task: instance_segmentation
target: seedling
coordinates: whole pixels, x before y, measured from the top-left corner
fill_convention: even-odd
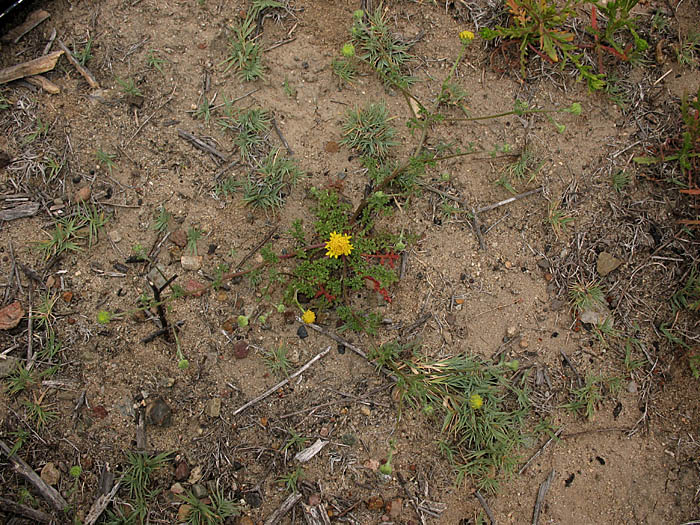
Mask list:
[[[292,99],[296,99],[297,95],[297,91],[295,87],[291,85],[286,77],[285,78],[282,85],[285,93],[288,97]]]
[[[278,150],[273,150],[259,163],[257,169],[250,173],[243,187],[243,201],[253,207],[268,210],[280,207],[302,173],[292,159],[282,156]]]
[[[63,163],[59,163],[54,157],[48,157],[44,159],[47,172],[47,178],[45,179],[47,183],[53,182],[58,176],[62,170],[64,165]]]
[[[596,408],[602,400],[607,389],[616,390],[619,388],[619,379],[616,378],[606,379],[596,375],[587,375],[584,386],[574,389],[570,393],[571,401],[563,406],[563,407],[590,420],[593,419]]]
[[[136,85],[133,79],[128,79],[124,80],[119,77],[116,77],[116,81],[120,86],[123,94],[142,98],[143,94]]]
[[[382,159],[387,156],[391,147],[398,145],[395,139],[396,131],[389,123],[390,120],[386,106],[382,103],[370,103],[366,108],[362,109],[349,110],[342,130],[343,136],[341,143],[358,150],[360,154]]]
[[[187,232],[187,246],[186,248],[192,255],[197,256],[198,254],[197,245],[197,241],[201,238],[202,234],[198,229],[194,227],[190,227]]]
[[[36,382],[32,372],[24,366],[18,366],[7,378],[7,384],[5,389],[7,393],[14,396],[22,392]]]
[[[168,61],[159,57],[156,50],[150,49],[147,55],[147,65],[155,69],[163,75],[163,66]]]
[[[223,72],[226,72],[233,68],[237,71],[241,80],[246,81],[252,81],[263,78],[263,67],[261,61],[261,55],[259,45],[253,41],[253,35],[256,25],[256,21],[252,16],[248,15],[245,19],[237,24],[233,28],[233,34],[229,39],[229,57],[219,65],[227,64]]]
[[[567,232],[569,226],[575,219],[560,209],[561,201],[551,201],[548,207],[548,215],[547,219],[557,237],[559,237]]]
[[[581,282],[576,283],[570,286],[569,290],[570,302],[575,312],[580,313],[589,310],[595,310],[605,305],[605,295],[599,283],[592,281],[587,283]]]
[[[104,166],[109,170],[110,174],[112,173],[112,169],[115,165],[114,161],[117,157],[116,154],[108,153],[99,148],[96,152],[96,156],[98,164]]]
[[[96,207],[92,204],[88,205],[86,204],[79,207],[78,217],[80,218],[84,228],[87,228],[88,232],[88,248],[92,247],[93,243],[98,241],[100,231],[107,223],[109,219],[105,215],[103,211],[98,211]]]
[[[149,489],[151,475],[157,470],[165,466],[169,463],[172,452],[165,452],[152,456],[145,453],[133,452],[126,452],[128,465],[123,475],[122,486],[128,491],[129,505],[122,505],[114,506],[112,510],[108,511],[108,522],[115,523],[144,523],[149,511],[149,506],[159,493],[159,489]]]
[[[613,188],[617,193],[621,193],[626,186],[631,182],[631,175],[624,171],[618,171],[613,173],[611,177],[611,184]]]
[[[164,205],[160,205],[157,210],[152,228],[157,232],[161,234],[167,231],[172,215],[171,213],[167,211]]]
[[[35,124],[35,129],[24,137],[22,142],[26,145],[32,143],[39,138],[46,136],[49,130],[49,124],[42,122],[41,118],[37,117]]]
[[[83,238],[79,231],[85,226],[79,217],[58,219],[55,224],[55,228],[49,240],[39,242],[38,247],[44,254],[46,261],[52,257],[56,257],[67,251],[81,251],[82,249],[76,242]]]
[[[302,436],[296,433],[293,429],[289,429],[288,432],[289,436],[285,444],[282,449],[282,451],[292,451],[294,450],[299,451],[303,449],[308,441],[308,438]]]
[[[294,493],[298,492],[298,483],[304,476],[304,472],[302,467],[297,467],[295,470],[285,475],[278,479],[278,482],[282,483],[289,492]]]
[[[219,124],[223,130],[230,130],[236,133],[234,140],[234,144],[238,146],[241,159],[246,162],[252,160],[253,156],[258,153],[261,147],[265,142],[265,137],[269,133],[270,129],[271,118],[268,112],[259,108],[253,108],[233,114],[230,110],[226,110],[227,116],[219,120]]]
[[[89,36],[87,40],[79,51],[74,45],[73,49],[73,54],[77,61],[84,67],[87,63],[93,56],[91,53],[93,43],[93,39]]]
[[[209,123],[211,116],[211,112],[214,107],[214,102],[216,98],[215,94],[211,101],[210,101],[206,95],[203,95],[202,99],[194,113],[195,119],[202,118],[207,125]]]
[[[279,346],[268,351],[263,351],[263,358],[267,367],[276,375],[286,377],[291,367],[291,365],[287,357],[288,351],[286,345],[280,344]]]
[[[33,401],[25,400],[24,402],[27,412],[28,419],[33,422],[37,431],[41,431],[47,425],[58,418],[58,413],[48,409],[48,407],[42,404],[47,391],[43,391],[37,399],[36,393],[33,396]]]
[[[186,523],[190,525],[218,525],[223,523],[228,517],[235,517],[240,515],[240,508],[235,502],[224,497],[223,492],[218,488],[209,496],[208,500],[201,500],[196,497],[189,491],[183,496],[179,496],[183,503],[190,506],[189,511],[186,517]]]

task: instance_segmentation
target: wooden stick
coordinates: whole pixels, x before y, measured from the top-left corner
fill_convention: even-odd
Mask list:
[[[57,491],[42,480],[26,462],[13,453],[4,441],[0,440],[0,451],[5,454],[12,465],[14,470],[32,484],[47,501],[57,510],[62,511],[69,506],[65,500]]]
[[[522,466],[518,472],[518,475],[520,475],[524,472],[534,459],[536,459],[551,443],[555,438],[559,438],[565,427],[562,427],[546,442],[544,444],[540,449],[531,456],[526,463]]]
[[[71,52],[60,39],[57,39],[56,42],[59,48],[65,52],[66,57],[80,74],[88,83],[92,89],[99,89],[99,84],[96,80],[92,73],[85,67],[75,58]]]
[[[53,518],[49,515],[43,512],[21,504],[19,504],[8,499],[0,497],[0,508],[1,508],[11,513],[21,515],[34,521],[34,522],[45,523],[50,523]]]
[[[50,15],[47,11],[39,9],[34,11],[28,15],[25,21],[1,37],[2,42],[12,42],[16,44],[26,34],[50,17]]]
[[[0,70],[0,85],[29,76],[40,74],[52,70],[55,66],[59,58],[65,51],[56,51],[49,54],[30,61],[19,64]]]
[[[276,525],[297,503],[302,497],[301,493],[295,492],[285,499],[278,509],[276,509],[264,523],[267,525]]]
[[[304,513],[303,514],[305,521],[307,525],[331,525],[330,519],[327,511],[323,503],[313,506],[306,505],[302,503]]]
[[[94,525],[97,520],[115,496],[120,487],[121,479],[112,487],[110,492],[106,494],[102,494],[92,505],[85,519],[85,525]]]
[[[552,469],[549,474],[545,481],[540,485],[534,509],[533,516],[532,525],[538,525],[539,516],[541,511],[541,507],[544,501],[546,494],[550,487],[555,475],[555,471],[556,470]]]
[[[0,210],[0,221],[9,221],[21,218],[35,215],[39,209],[39,203],[30,201],[18,205],[12,208],[4,210]]]
[[[240,407],[232,413],[232,417],[237,415],[258,402],[267,397],[282,387],[301,374],[314,363],[329,353],[331,346],[329,346],[310,360],[297,371],[262,394]]]
[[[490,521],[491,525],[498,525],[493,514],[485,499],[478,490],[473,493],[477,499],[486,513]]]
[[[197,148],[208,153],[214,157],[217,161],[227,161],[227,157],[222,153],[212,146],[190,133],[189,133],[179,128],[177,130],[179,136],[184,139],[190,142]]]
[[[291,156],[295,155],[294,154],[293,150],[292,150],[277,124],[276,120],[274,117],[270,120],[276,133],[283,144],[287,150],[288,154]]]
[[[60,94],[60,87],[49,80],[45,77],[41,75],[33,75],[35,76],[26,77],[26,82],[38,87],[50,94]]]
[[[539,187],[539,188],[522,193],[509,198],[487,206],[477,209],[475,213],[483,213],[529,196],[541,192],[543,189],[543,187]]]

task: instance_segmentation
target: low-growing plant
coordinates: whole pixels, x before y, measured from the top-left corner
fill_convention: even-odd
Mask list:
[[[164,205],[161,205],[157,208],[152,227],[152,229],[161,234],[167,231],[172,215],[170,212],[168,212]]]
[[[600,376],[590,374],[586,377],[584,386],[570,390],[570,395],[571,401],[563,405],[563,407],[581,416],[585,416],[589,420],[593,419],[597,406],[609,392],[616,392],[619,388],[619,378],[604,378]]]
[[[299,465],[296,469],[279,478],[278,482],[282,483],[289,492],[294,493],[298,492],[298,484],[300,480],[304,478],[304,471]]]
[[[389,153],[390,149],[399,143],[395,140],[396,130],[389,124],[390,120],[386,106],[382,103],[371,103],[365,108],[348,111],[342,130],[343,136],[341,143],[355,149],[362,155],[380,159],[384,159]]]
[[[220,127],[224,130],[233,131],[235,134],[233,142],[238,148],[241,159],[245,162],[250,162],[255,156],[260,154],[266,142],[266,137],[270,130],[271,122],[271,115],[266,111],[259,108],[253,108],[236,112],[225,110],[227,115],[219,120]]]
[[[256,168],[250,172],[243,186],[243,201],[250,206],[270,210],[280,207],[291,190],[301,176],[301,172],[297,166],[295,161],[281,154],[280,150],[275,149],[259,162]]]
[[[96,157],[98,164],[103,166],[108,169],[110,174],[112,173],[112,169],[115,164],[114,160],[117,158],[116,154],[109,153],[104,151],[99,147],[96,152]]]
[[[123,79],[119,77],[116,77],[116,80],[120,87],[123,94],[133,96],[141,97],[144,95],[137,86],[134,80],[130,78],[126,79]]]
[[[263,68],[261,60],[261,51],[259,46],[253,39],[256,22],[252,16],[247,15],[245,19],[234,25],[232,29],[233,33],[229,39],[229,57],[223,61],[220,65],[226,65],[224,72],[228,71],[232,68],[237,71],[241,80],[246,81],[252,81],[263,78]]]
[[[227,499],[224,495],[222,490],[217,486],[216,490],[211,493],[207,499],[199,499],[193,493],[189,491],[183,496],[179,496],[183,503],[189,505],[189,510],[186,517],[186,523],[190,525],[218,525],[223,524],[226,519],[232,517],[240,516],[240,507],[232,500]]]
[[[280,376],[287,377],[291,366],[287,356],[288,350],[285,344],[281,344],[272,349],[263,351],[263,358],[267,367],[276,375]]]
[[[157,51],[153,49],[149,49],[147,56],[147,65],[152,68],[156,69],[158,71],[163,75],[163,67],[167,61],[167,60],[160,58]]]

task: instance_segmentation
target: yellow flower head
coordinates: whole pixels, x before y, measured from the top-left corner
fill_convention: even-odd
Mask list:
[[[474,33],[470,31],[466,30],[459,33],[459,37],[460,41],[464,44],[467,44],[472,41],[475,37]]]
[[[341,255],[349,255],[353,248],[353,246],[350,242],[351,236],[344,234],[339,234],[335,231],[330,234],[330,239],[326,242],[325,247],[327,250],[326,256],[333,258],[337,258]]]
[[[306,310],[303,314],[301,318],[303,322],[309,324],[309,323],[313,323],[315,321],[316,317],[315,313],[311,310]]]
[[[469,400],[469,404],[472,409],[476,410],[480,409],[483,405],[483,398],[478,394],[474,394],[470,396]]]

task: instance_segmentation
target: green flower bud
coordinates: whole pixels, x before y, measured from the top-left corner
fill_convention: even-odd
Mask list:
[[[353,44],[351,43],[345,43],[341,50],[341,53],[344,57],[349,58],[354,56],[355,54],[355,49]]]

